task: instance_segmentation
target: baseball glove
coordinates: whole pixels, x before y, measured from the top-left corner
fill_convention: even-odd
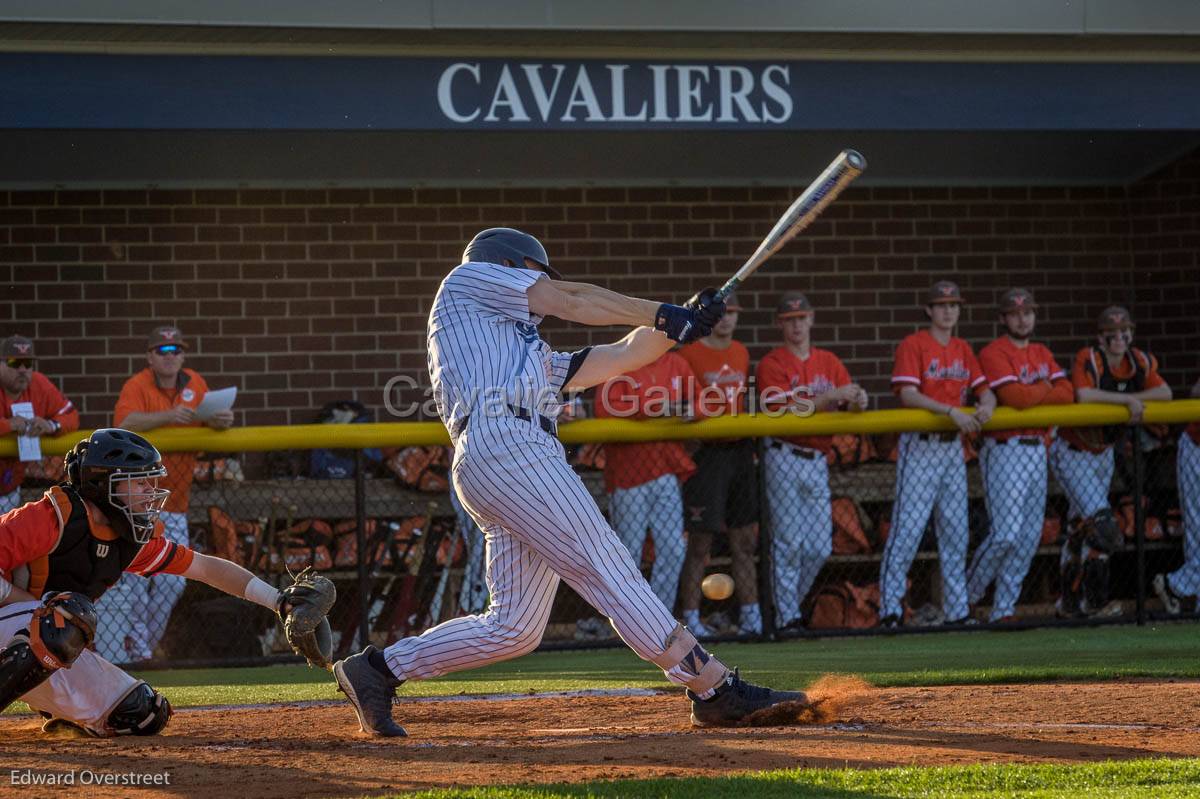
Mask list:
[[[330,669],[332,662],[332,636],[327,616],[336,599],[336,588],[329,579],[319,575],[309,566],[293,578],[293,582],[281,590],[277,613],[283,623],[287,640],[295,652],[305,657],[309,665]]]

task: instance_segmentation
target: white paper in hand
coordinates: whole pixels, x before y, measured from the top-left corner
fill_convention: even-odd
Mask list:
[[[40,438],[36,436],[22,436],[17,437],[19,460],[24,462],[41,460]],[[12,416],[28,419],[36,418],[31,401],[11,404]]]
[[[236,385],[221,389],[208,391],[196,409],[196,417],[203,422],[212,418],[216,413],[232,409],[238,391]]]

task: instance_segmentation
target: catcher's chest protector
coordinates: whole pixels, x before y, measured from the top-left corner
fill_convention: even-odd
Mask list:
[[[55,505],[63,525],[58,543],[53,551],[28,565],[28,581],[24,588],[36,597],[47,591],[82,593],[95,601],[119,579],[123,571],[135,558],[141,546],[122,537],[115,531],[89,519],[85,502],[70,485],[59,485],[48,490],[47,496]]]

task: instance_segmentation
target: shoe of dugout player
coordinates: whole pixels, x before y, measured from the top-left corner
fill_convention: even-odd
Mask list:
[[[1182,609],[1180,598],[1170,587],[1165,574],[1161,573],[1155,575],[1152,581],[1152,588],[1163,604],[1164,609],[1167,614],[1174,616],[1180,615]]]
[[[1090,618],[1112,618],[1121,616],[1123,612],[1120,602],[1113,600],[1098,608],[1092,608],[1085,597],[1080,604],[1080,611],[1083,616]]]
[[[945,626],[949,627],[976,626],[980,623],[974,617],[969,614],[958,619],[945,621]]]
[[[709,699],[703,700],[689,690],[685,693],[691,701],[691,724],[698,727],[733,726],[754,713],[787,701],[806,702],[808,697],[802,692],[777,691],[755,685],[741,680],[737,668],[726,677],[724,684],[717,688],[715,695]]]
[[[879,627],[886,630],[898,630],[902,625],[900,617],[894,614],[889,614],[889,615],[882,617],[879,622]]]
[[[395,691],[402,681],[385,677],[369,663],[369,655],[376,650],[374,646],[369,646],[362,652],[335,663],[333,669],[334,675],[340,689],[352,703],[364,733],[385,737],[401,737],[407,735],[406,730],[394,722],[391,709]]]

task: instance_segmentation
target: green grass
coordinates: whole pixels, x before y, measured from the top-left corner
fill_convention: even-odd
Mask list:
[[[715,778],[636,780],[534,786],[436,790],[410,795],[422,799],[548,799],[552,797],[675,797],[682,799],[772,799],[820,797],[831,799],[899,799],[911,797],[969,797],[1011,799],[1074,799],[1081,796],[1097,799],[1200,797],[1200,759],[1174,760],[1157,759],[1077,765],[996,765],[923,768],[911,767],[870,770],[797,769]]]
[[[804,688],[823,673],[856,673],[877,686],[1006,683],[1060,680],[1098,680],[1131,677],[1200,677],[1200,625],[1183,622],[1138,628],[1133,626],[840,638],[770,644],[730,644],[711,647],[727,664],[739,666],[749,679],[783,689]],[[623,648],[536,654],[484,668],[405,686],[402,694],[420,696],[498,693],[517,693],[633,687],[658,689],[669,687],[659,671]],[[329,674],[299,665],[220,669],[150,671],[137,674],[165,692],[176,706],[238,704],[339,698]]]

